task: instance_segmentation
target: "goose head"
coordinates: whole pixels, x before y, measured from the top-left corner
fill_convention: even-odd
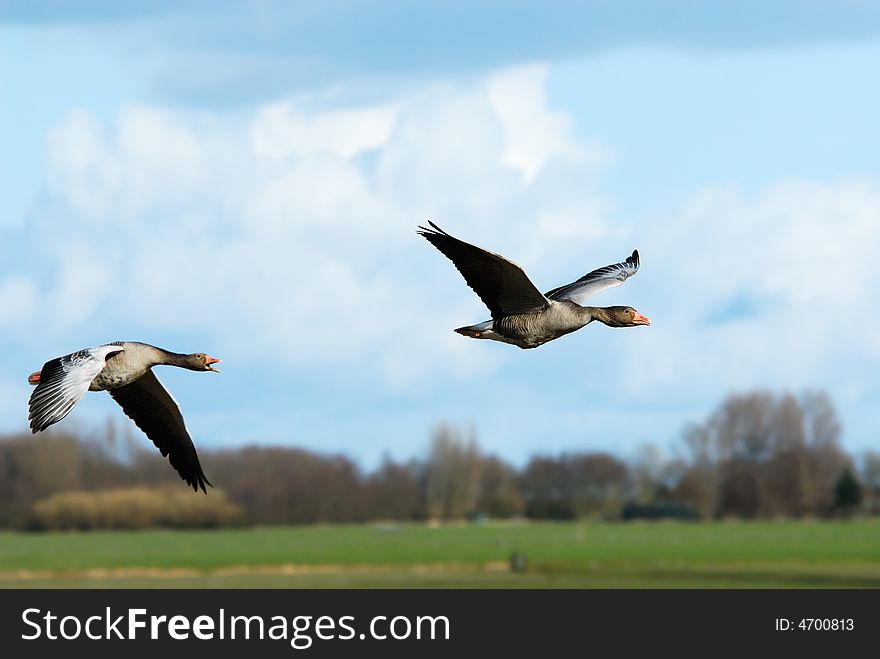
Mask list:
[[[629,327],[643,325],[651,325],[651,320],[630,306],[616,306],[607,308],[608,322],[604,323],[612,327]]]
[[[187,356],[187,367],[192,370],[205,371],[220,372],[219,369],[213,368],[211,364],[221,363],[221,360],[210,356],[204,353],[194,353]]]

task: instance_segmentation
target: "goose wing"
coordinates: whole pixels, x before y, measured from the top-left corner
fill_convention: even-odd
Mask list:
[[[187,483],[196,491],[200,488],[206,492],[205,486],[210,484],[201,467],[195,447],[187,430],[178,404],[160,382],[152,370],[148,370],[143,376],[126,385],[108,390],[110,394],[123,410],[156,446],[164,457],[168,457],[171,465]]]
[[[520,266],[499,255],[463,241],[448,234],[430,221],[430,228],[419,227],[418,233],[424,237],[448,258],[450,259],[471,287],[489,309],[493,318],[538,310],[548,307],[549,301],[533,284]]]
[[[545,294],[548,299],[559,300],[567,299],[581,305],[591,296],[602,290],[620,285],[638,271],[640,264],[638,251],[634,250],[632,254],[625,261],[599,268],[589,273],[572,283],[553,289]]]
[[[41,431],[63,419],[86,393],[92,381],[104,367],[108,356],[123,351],[122,345],[109,344],[93,348],[81,350],[46,362],[40,372],[39,383],[29,399],[29,423],[33,433]]]

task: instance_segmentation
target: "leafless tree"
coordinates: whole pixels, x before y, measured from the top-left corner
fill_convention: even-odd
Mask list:
[[[876,514],[880,513],[880,452],[871,450],[863,452],[861,463],[860,477],[864,485],[865,509],[870,514]]]
[[[517,483],[517,475],[515,469],[496,456],[490,456],[482,459],[477,506],[478,511],[492,517],[505,518],[520,514],[524,511],[524,502]]]
[[[822,392],[807,392],[799,396],[760,391],[729,396],[705,422],[687,427],[683,434],[683,444],[690,458],[690,465],[679,486],[679,494],[705,517],[731,515],[741,517],[796,517],[828,514],[833,504],[833,487],[840,474],[850,461],[839,445],[841,427],[829,397]]]
[[[415,460],[401,465],[394,461],[386,454],[379,468],[368,478],[369,517],[373,519],[406,520],[422,519],[426,516],[424,494],[424,489],[421,484],[422,467]]]
[[[463,519],[475,512],[479,493],[481,462],[479,451],[472,433],[466,438],[455,428],[448,426],[440,426],[435,430],[425,468],[426,506],[429,517],[440,519]]]

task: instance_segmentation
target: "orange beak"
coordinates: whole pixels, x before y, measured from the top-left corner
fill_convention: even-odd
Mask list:
[[[205,364],[208,370],[220,373],[219,369],[212,368],[210,364],[221,363],[222,360],[208,356],[206,356]]]
[[[633,319],[634,324],[639,325],[651,325],[650,319],[643,315],[638,312],[635,312]]]

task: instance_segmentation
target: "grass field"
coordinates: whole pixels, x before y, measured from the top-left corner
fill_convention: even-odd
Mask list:
[[[432,528],[424,525],[324,526],[207,531],[159,531],[31,534],[0,532],[0,587],[615,587],[880,587],[880,521],[842,522],[596,523],[490,523]],[[526,573],[511,573],[507,561],[514,550],[528,556]]]

